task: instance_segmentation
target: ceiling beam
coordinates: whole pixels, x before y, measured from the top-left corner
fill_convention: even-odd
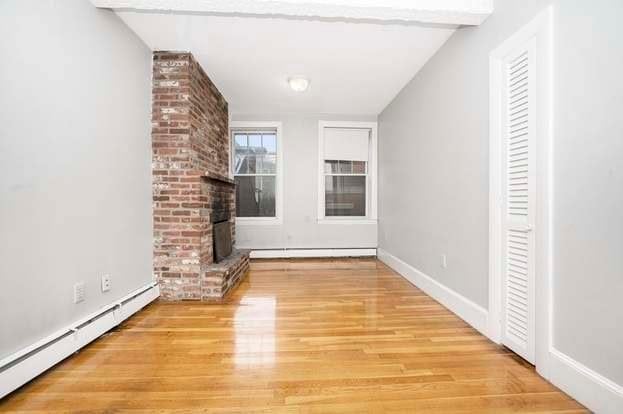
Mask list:
[[[284,16],[304,18],[330,19],[385,22],[392,21],[455,25],[480,25],[493,11],[493,0],[90,0],[97,7],[118,10],[128,10],[150,12],[175,13],[248,15],[263,16]]]

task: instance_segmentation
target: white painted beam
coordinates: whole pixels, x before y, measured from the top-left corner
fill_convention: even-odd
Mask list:
[[[96,7],[118,10],[127,10],[151,12],[164,12],[213,14],[276,15],[309,18],[361,20],[368,21],[398,21],[456,25],[479,25],[493,12],[493,0],[91,0]]]

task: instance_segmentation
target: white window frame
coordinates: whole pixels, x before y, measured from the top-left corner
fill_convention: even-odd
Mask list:
[[[258,131],[274,129],[276,131],[277,149],[276,184],[275,193],[275,217],[236,217],[236,225],[278,225],[283,223],[283,152],[282,129],[282,123],[277,121],[231,121],[229,130],[230,160],[230,177],[234,180],[234,143],[233,136],[235,132],[259,130]]]
[[[377,122],[326,121],[319,121],[318,170],[318,224],[377,224],[377,178],[378,176],[377,165],[378,148],[377,143],[377,134],[378,126]],[[371,130],[370,139],[367,180],[366,183],[366,216],[359,217],[345,216],[325,216],[325,199],[324,144],[325,138],[324,136],[325,128],[339,128],[368,129]]]

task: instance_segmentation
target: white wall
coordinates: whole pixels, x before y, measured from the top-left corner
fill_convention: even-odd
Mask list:
[[[497,0],[494,14],[480,27],[459,29],[384,111],[379,118],[380,167],[379,200],[379,246],[467,298],[486,308],[488,295],[488,53],[549,4],[554,4],[555,67],[554,107],[554,348],[618,384],[623,384],[623,331],[620,327],[623,316],[623,160],[623,30],[619,22],[623,16],[623,3],[618,0],[585,1],[581,0]],[[441,269],[441,254],[448,254],[448,269]]]
[[[377,248],[377,224],[350,225],[340,224],[321,224],[317,223],[318,211],[318,124],[319,120],[340,121],[376,121],[376,117],[372,116],[306,115],[277,114],[261,115],[251,115],[233,114],[232,121],[282,121],[284,198],[283,207],[283,225],[236,225],[236,242],[238,248],[265,249],[298,248]]]
[[[554,320],[554,345],[563,352],[570,355],[623,386],[623,230],[623,83],[621,77],[623,70],[623,3],[619,0],[602,0],[591,3],[590,9],[584,1],[558,0],[557,5],[555,111],[554,265],[555,269]]]
[[[0,359],[150,282],[152,278],[150,103],[151,52],[112,12],[96,9],[86,0],[3,0],[0,4],[0,173]],[[86,301],[79,304],[73,304],[73,284],[79,281],[86,282]],[[103,272],[112,275],[112,291],[100,292],[100,276]]]

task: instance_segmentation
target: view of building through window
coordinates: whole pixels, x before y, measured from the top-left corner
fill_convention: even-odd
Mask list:
[[[366,192],[367,170],[367,162],[361,161],[325,160],[325,216],[352,216],[361,217],[366,216]]]
[[[266,131],[237,131],[233,133],[234,149],[233,168],[236,185],[236,217],[276,217],[277,149],[277,137],[275,129]]]

